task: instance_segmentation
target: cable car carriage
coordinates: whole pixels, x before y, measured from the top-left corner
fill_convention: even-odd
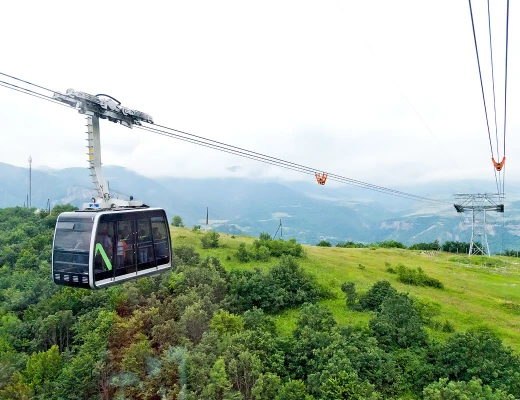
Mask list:
[[[52,275],[55,283],[61,285],[97,289],[146,276],[156,275],[171,268],[171,243],[166,214],[162,209],[146,208],[148,209],[123,209],[115,211],[87,211],[67,212],[60,214],[56,224],[52,255]]]
[[[110,96],[101,94],[94,95],[69,89],[63,94],[55,91],[53,98],[72,106],[86,116],[88,159],[90,172],[97,194],[90,203],[84,203],[82,211],[66,212],[59,215],[56,225],[52,253],[52,276],[55,284],[84,288],[99,289],[141,277],[155,275],[171,268],[171,242],[168,222],[165,211],[159,208],[149,208],[140,201],[135,201],[131,196],[129,201],[112,198],[102,170],[99,119],[106,119],[130,128],[143,122],[153,123],[152,117],[145,113],[122,106],[120,102]]]

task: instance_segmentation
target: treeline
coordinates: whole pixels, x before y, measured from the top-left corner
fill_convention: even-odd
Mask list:
[[[395,290],[388,282],[378,282],[366,292],[359,292],[351,281],[342,286],[346,296],[345,312],[368,312],[368,326],[338,326],[331,312],[317,302],[332,295],[298,265],[297,256],[281,255],[277,264],[266,271],[228,271],[216,257],[203,258],[190,246],[174,248],[174,271],[151,279],[147,278],[99,291],[56,287],[50,280],[49,259],[52,229],[58,210],[46,216],[19,208],[0,211],[2,254],[6,245],[16,252],[14,256],[0,268],[0,399],[181,399],[188,400],[241,399],[245,400],[336,399],[430,399],[465,398],[508,399],[520,397],[520,359],[488,330],[452,333],[444,344],[430,339],[424,328],[435,326],[429,306]],[[281,334],[271,315],[290,308],[299,308],[295,329],[290,334]],[[43,236],[41,250],[36,250],[34,237]],[[439,328],[449,333],[449,323]],[[34,263],[20,258],[34,256]]]
[[[455,241],[446,241],[441,245],[438,240],[428,243],[417,243],[410,246],[407,246],[401,242],[393,240],[379,242],[366,244],[352,241],[342,242],[337,243],[335,247],[350,248],[393,248],[413,250],[432,251],[441,251],[454,253],[469,254],[470,244],[471,243]],[[332,247],[332,245],[329,241],[322,240],[316,245],[323,247]],[[518,256],[518,252],[512,251],[508,251],[501,255],[511,255]]]

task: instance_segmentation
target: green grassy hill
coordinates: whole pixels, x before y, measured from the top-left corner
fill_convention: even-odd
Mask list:
[[[346,281],[355,282],[358,292],[364,292],[378,280],[387,280],[399,291],[408,293],[438,312],[431,318],[440,324],[449,321],[457,331],[465,331],[471,328],[488,327],[517,352],[520,352],[520,272],[518,259],[505,257],[469,257],[445,253],[376,248],[355,249],[328,247],[305,246],[306,256],[298,261],[305,270],[316,276],[318,283],[331,289],[337,298],[322,301],[333,313],[338,324],[368,324],[369,314],[348,310],[345,304],[345,296],[339,287]],[[256,262],[240,263],[234,255],[242,242],[250,246],[256,238],[220,234],[220,248],[203,250],[200,239],[205,232],[194,232],[190,229],[171,227],[173,247],[184,245],[193,246],[202,257],[213,256],[219,258],[227,270],[257,268],[265,270],[279,262],[273,257],[268,263]],[[407,285],[398,281],[398,276],[387,271],[389,267],[395,268],[400,264],[413,269],[420,267],[428,275],[444,283],[444,289]],[[289,334],[295,325],[298,310],[290,310],[277,316],[277,324],[281,331]],[[448,334],[439,329],[429,328],[431,338],[444,339]]]

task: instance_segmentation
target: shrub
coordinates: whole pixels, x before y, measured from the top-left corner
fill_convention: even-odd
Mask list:
[[[378,247],[385,248],[397,248],[406,249],[406,247],[403,243],[393,240],[387,240],[389,241],[378,242],[377,245]]]
[[[332,247],[331,243],[327,241],[323,240],[322,240],[317,244],[316,245],[316,246],[325,247]]]
[[[181,245],[173,249],[173,253],[183,264],[192,266],[197,265],[200,261],[200,256],[193,247],[185,245]]]
[[[263,245],[258,248],[254,248],[252,252],[251,253],[252,258],[253,258],[257,261],[259,261],[264,262],[269,261],[271,253],[268,247]]]
[[[415,270],[408,268],[403,265],[399,265],[397,269],[398,276],[398,280],[403,283],[418,286],[427,286],[441,289],[445,288],[442,282],[425,274],[421,268],[419,267]]]
[[[397,294],[397,292],[391,285],[388,281],[379,281],[374,284],[367,292],[365,295],[361,296],[359,301],[360,307],[364,310],[376,311],[379,310],[382,303],[389,296]]]
[[[308,302],[315,302],[320,298],[327,295],[326,291],[318,286],[313,276],[309,275],[299,266],[294,258],[287,256],[283,256],[278,265],[274,266],[268,273],[264,273],[257,269],[253,271],[235,270],[229,274],[229,294],[227,298],[227,309],[234,313],[240,313],[254,307],[260,308],[268,312],[276,312]]]
[[[352,308],[356,305],[356,302],[358,298],[358,296],[356,292],[355,285],[353,282],[346,282],[341,285],[341,290],[345,293],[346,299],[346,303],[347,307]]]
[[[235,252],[235,256],[240,262],[244,263],[246,263],[249,261],[250,257],[248,252],[246,249],[245,243],[240,243],[240,244],[236,253]]]
[[[214,231],[207,231],[201,239],[202,245],[204,249],[213,248],[218,248],[219,246],[219,237],[220,237],[219,233],[218,233]]]

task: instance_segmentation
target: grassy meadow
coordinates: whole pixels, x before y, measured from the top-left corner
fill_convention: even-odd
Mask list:
[[[377,248],[354,249],[329,247],[304,246],[306,256],[297,260],[305,270],[315,276],[319,284],[327,287],[336,295],[335,299],[324,300],[320,303],[330,308],[339,325],[367,325],[370,314],[347,310],[345,296],[339,287],[346,281],[355,282],[358,293],[364,292],[378,280],[387,280],[399,291],[408,293],[436,312],[432,319],[443,325],[447,320],[458,332],[472,328],[487,327],[491,329],[509,346],[520,354],[520,264],[518,258],[502,257],[470,257],[445,253]],[[211,256],[218,257],[227,270],[257,268],[264,270],[278,263],[278,259],[272,257],[268,263],[256,262],[240,263],[234,255],[242,241],[249,249],[255,238],[220,234],[219,249],[203,249],[200,239],[203,235],[203,231],[194,232],[186,228],[171,227],[173,247],[184,245],[193,246],[202,257]],[[444,283],[444,289],[407,285],[398,281],[398,275],[388,272],[389,267],[395,269],[399,264],[415,270],[418,266],[428,275]],[[290,334],[295,325],[298,310],[289,310],[276,316],[277,325],[283,333]],[[430,337],[442,340],[449,334],[437,329],[428,329]]]

